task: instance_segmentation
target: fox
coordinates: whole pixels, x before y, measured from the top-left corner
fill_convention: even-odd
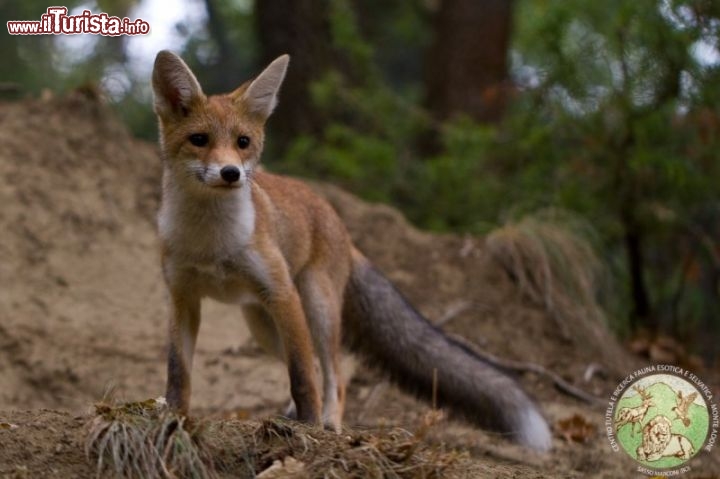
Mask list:
[[[439,407],[486,430],[495,431],[528,448],[543,452],[551,448],[551,432],[537,405],[509,375],[497,369],[460,342],[452,339],[418,312],[397,289],[353,244],[345,225],[328,202],[300,180],[267,172],[259,165],[265,138],[265,124],[276,107],[290,59],[285,54],[272,61],[260,74],[226,94],[206,95],[192,71],[178,55],[164,49],[157,54],[152,74],[154,110],[158,119],[162,172],[162,191],[158,219],[162,273],[168,293],[169,312],[166,399],[169,408],[185,416],[189,412],[193,356],[201,320],[201,301],[208,298],[238,306],[254,338],[265,351],[283,361],[287,369],[294,419],[340,432],[345,402],[345,388],[340,363],[346,349],[365,358],[369,365],[380,369],[401,388],[428,402],[434,397]]]

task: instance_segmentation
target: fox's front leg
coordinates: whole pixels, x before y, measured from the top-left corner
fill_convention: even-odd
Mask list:
[[[168,367],[166,397],[169,407],[181,414],[188,414],[191,392],[191,376],[193,356],[200,320],[200,302],[198,298],[184,296],[180,293],[171,291],[172,298],[171,302],[169,324]]]

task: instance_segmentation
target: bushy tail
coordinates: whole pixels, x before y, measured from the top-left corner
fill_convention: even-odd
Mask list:
[[[431,400],[433,385],[433,369],[437,369],[437,395],[438,405],[484,428],[506,434],[519,443],[540,451],[547,451],[551,445],[551,436],[547,424],[530,398],[524,393],[516,382],[493,367],[466,347],[448,337],[413,308],[387,279],[358,252],[354,251],[352,275],[345,295],[343,316],[344,340],[347,346],[364,357],[373,366],[378,367],[403,389],[425,400]]]

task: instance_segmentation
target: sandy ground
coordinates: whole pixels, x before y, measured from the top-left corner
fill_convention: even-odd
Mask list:
[[[154,217],[159,197],[160,162],[155,146],[134,140],[106,107],[77,93],[63,100],[30,100],[0,105],[0,421],[19,426],[0,430],[0,477],[93,477],[81,447],[91,406],[111,388],[120,399],[141,400],[164,393],[166,299],[160,273]],[[523,299],[511,279],[485,252],[482,238],[431,235],[412,228],[397,211],[383,205],[369,205],[331,186],[317,185],[346,221],[357,244],[429,318],[445,320],[444,327],[501,357],[538,363],[600,398],[607,398],[621,374],[642,361],[596,340],[558,335],[556,322],[541,307]],[[583,444],[555,438],[555,452],[539,458],[500,439],[461,424],[448,422],[436,426],[427,440],[467,451],[472,465],[464,477],[636,477],[632,460],[611,451],[602,432],[604,408],[586,404],[558,391],[548,379],[530,373],[520,376],[521,383],[537,398],[552,424],[577,412],[597,428]],[[203,305],[203,319],[194,369],[193,414],[205,417],[261,418],[282,411],[289,397],[285,369],[260,353],[236,308],[209,303]],[[388,385],[381,376],[359,365],[349,386],[346,423],[356,426],[397,425],[411,429],[429,408]],[[691,477],[720,477],[720,460],[716,451],[693,459]],[[582,376],[590,364],[597,364],[605,372],[584,383]]]

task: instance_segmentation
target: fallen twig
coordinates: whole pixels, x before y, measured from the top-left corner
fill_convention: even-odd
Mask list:
[[[449,322],[461,314],[465,312],[471,308],[472,302],[465,300],[460,300],[451,304],[443,314],[440,318],[433,322],[436,324],[434,325],[441,326]]]
[[[571,396],[593,405],[604,405],[605,401],[588,393],[568,382],[558,375],[536,363],[516,361],[497,357],[487,352],[482,350],[476,345],[459,335],[451,333],[447,333],[453,340],[461,344],[490,364],[497,367],[508,370],[524,372],[532,372],[550,379],[555,385],[560,390]]]

